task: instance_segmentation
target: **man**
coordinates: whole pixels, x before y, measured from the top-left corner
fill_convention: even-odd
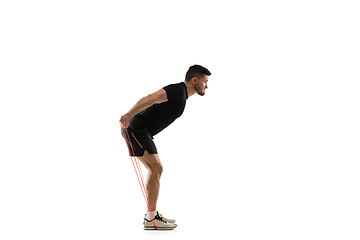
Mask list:
[[[153,141],[153,136],[157,134],[172,123],[177,118],[181,116],[185,107],[187,98],[196,93],[203,96],[207,87],[208,78],[211,74],[209,70],[199,65],[192,65],[186,73],[185,81],[177,84],[171,84],[141,99],[125,114],[121,117],[120,122],[122,128],[127,128],[128,134],[124,131],[121,132],[126,141],[130,151],[131,156],[136,156],[145,166],[148,170],[148,174],[146,184],[146,191],[151,211],[150,209],[145,216],[144,223],[144,230],[151,230],[158,229],[171,230],[176,227],[175,220],[165,218],[156,211],[160,185],[160,179],[163,169],[156,147]]]

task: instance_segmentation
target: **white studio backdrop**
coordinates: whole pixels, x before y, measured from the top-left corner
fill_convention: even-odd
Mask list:
[[[141,239],[172,238],[176,239],[214,237],[240,239],[359,239],[359,230],[359,121],[359,72],[360,60],[359,7],[356,1],[74,1],[2,1],[0,5],[1,116],[0,215],[0,239],[22,239],[32,237],[39,239],[117,239],[130,236]],[[183,116],[154,138],[164,166],[158,208],[164,215],[178,219],[178,228],[170,232],[143,232],[142,218],[146,208],[124,141],[121,137],[118,121],[140,98],[169,84],[183,81],[187,70],[193,64],[203,65],[211,71],[206,96],[190,96]]]

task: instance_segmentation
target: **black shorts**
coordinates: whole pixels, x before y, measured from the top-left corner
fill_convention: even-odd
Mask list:
[[[153,141],[151,134],[150,134],[145,126],[138,117],[133,117],[130,121],[130,125],[127,129],[123,128],[121,129],[122,131],[122,135],[125,139],[129,150],[130,152],[130,156],[143,156],[145,149],[150,154],[157,154],[157,149]]]

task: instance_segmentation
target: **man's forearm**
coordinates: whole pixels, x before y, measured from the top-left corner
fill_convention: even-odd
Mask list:
[[[129,111],[127,114],[130,119],[138,113],[154,104],[154,102],[151,96],[152,95],[147,95],[149,96],[144,97],[137,102]]]

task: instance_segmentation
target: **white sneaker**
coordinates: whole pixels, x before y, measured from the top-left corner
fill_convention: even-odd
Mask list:
[[[144,220],[144,230],[172,230],[177,227],[177,225],[173,223],[169,222],[166,221],[164,217],[162,217],[157,211],[157,215],[154,218],[154,219],[150,221],[145,217]]]

